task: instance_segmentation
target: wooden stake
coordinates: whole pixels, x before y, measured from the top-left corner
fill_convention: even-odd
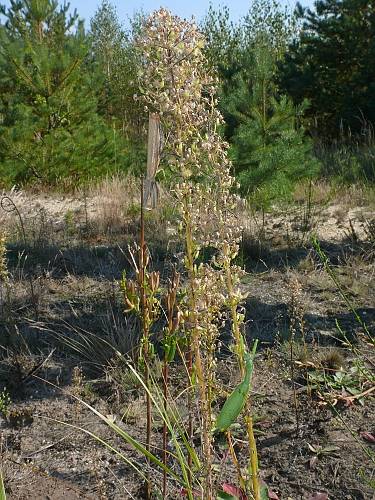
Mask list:
[[[152,209],[156,207],[159,199],[159,191],[158,186],[155,180],[160,163],[161,141],[161,128],[159,115],[155,113],[150,113],[149,118],[148,140],[147,163],[147,173],[144,185],[144,205],[146,209]]]

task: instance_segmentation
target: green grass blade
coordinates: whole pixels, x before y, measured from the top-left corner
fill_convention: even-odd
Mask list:
[[[161,469],[166,471],[168,475],[169,475],[183,486],[186,487],[185,481],[182,481],[180,477],[172,471],[173,470],[163,464],[158,458],[139,442],[122,429],[110,419],[109,419],[89,404],[82,400],[77,398],[80,402],[96,415],[104,422],[118,435],[123,439],[142,455],[147,458],[153,463]],[[97,436],[90,434],[98,440]]]
[[[192,461],[199,471],[200,467],[200,463],[194,449],[191,447],[186,438],[186,432],[180,427],[178,418],[172,412],[173,419],[177,428],[177,433],[167,413],[162,408],[162,404],[157,401],[154,395],[145,384],[142,378],[136,370],[129,364],[129,368],[138,380],[144,389],[149,395],[153,404],[157,410],[163,421],[166,425],[175,447],[178,460],[185,483],[188,498],[191,498],[191,484],[189,487],[189,477],[193,475],[188,463],[186,455],[180,444],[179,437],[183,442],[187,453],[192,459]],[[159,394],[160,401],[163,402],[164,400],[163,396],[155,381],[152,381],[156,394]]]

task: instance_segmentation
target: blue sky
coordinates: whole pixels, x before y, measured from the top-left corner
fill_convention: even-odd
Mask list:
[[[169,8],[172,12],[182,17],[191,17],[193,14],[199,21],[205,14],[211,2],[216,7],[224,4],[229,6],[233,19],[236,20],[248,11],[251,0],[211,0],[122,0],[112,0],[112,3],[116,6],[120,19],[125,21],[132,16],[135,11],[142,9],[146,12],[154,10],[162,6]],[[102,0],[70,0],[71,7],[76,8],[80,16],[87,21],[91,18]],[[294,7],[296,0],[280,0],[282,4]],[[307,6],[312,6],[314,0],[301,0],[302,5]],[[5,0],[5,5],[9,5],[9,1]]]

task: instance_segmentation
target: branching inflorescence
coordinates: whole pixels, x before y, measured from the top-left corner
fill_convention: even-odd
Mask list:
[[[225,319],[225,311],[229,311],[232,317],[234,349],[238,357],[241,374],[245,373],[244,357],[247,349],[241,333],[243,318],[237,311],[241,296],[238,286],[242,270],[232,263],[238,253],[242,229],[237,218],[238,196],[234,193],[235,181],[231,174],[231,165],[228,156],[228,146],[219,133],[223,118],[218,110],[216,93],[217,81],[214,75],[210,73],[203,49],[206,42],[194,22],[180,19],[164,9],[159,9],[146,20],[142,33],[138,39],[138,46],[143,56],[143,66],[139,74],[141,95],[134,98],[142,100],[147,111],[158,115],[164,133],[163,156],[163,165],[173,180],[172,189],[176,198],[180,219],[179,229],[185,245],[184,264],[187,277],[184,284],[186,291],[184,309],[184,322],[189,348],[187,353],[190,381],[196,380],[198,389],[204,470],[203,496],[208,499],[214,496],[212,459],[213,429],[212,403],[216,369],[216,355],[220,328]],[[209,248],[213,256],[207,263],[197,263],[202,250]],[[257,483],[257,470],[253,459],[251,475]],[[192,415],[190,415],[190,435],[193,428]],[[192,403],[190,398],[190,409],[192,414]]]

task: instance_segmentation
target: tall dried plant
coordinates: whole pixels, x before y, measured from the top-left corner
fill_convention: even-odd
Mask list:
[[[203,498],[208,499],[214,498],[213,456],[213,424],[211,410],[216,369],[216,353],[220,326],[223,321],[223,311],[229,308],[232,317],[234,342],[241,372],[244,373],[244,357],[247,349],[242,334],[243,317],[238,314],[238,304],[242,297],[237,289],[242,270],[232,264],[238,253],[242,229],[236,217],[237,196],[233,194],[235,182],[230,172],[231,165],[227,154],[228,146],[218,132],[224,120],[216,108],[217,102],[216,92],[217,80],[208,70],[208,65],[203,52],[205,41],[194,22],[183,20],[160,8],[148,18],[137,41],[143,56],[143,66],[139,74],[142,95],[134,98],[144,100],[145,110],[158,115],[164,134],[163,157],[169,162],[163,166],[172,172],[173,186],[180,217],[179,229],[185,244],[184,262],[186,273],[185,288],[184,321],[189,347],[187,355],[191,382],[196,380],[198,390],[200,426],[202,430],[202,451],[204,470]],[[260,498],[255,444],[249,407],[247,406],[247,427],[249,434],[251,461],[252,493],[255,498]],[[205,247],[213,248],[214,256],[209,263],[198,263],[198,258]],[[192,434],[192,410],[189,433]]]
[[[137,314],[140,320],[142,334],[141,341],[141,347],[139,355],[139,362],[143,366],[146,400],[146,449],[149,453],[151,449],[152,415],[151,386],[150,367],[153,356],[153,347],[150,337],[150,333],[151,327],[158,317],[160,310],[160,304],[157,296],[159,289],[159,283],[160,277],[158,272],[148,270],[150,258],[149,252],[146,246],[144,232],[143,193],[143,186],[142,184],[141,195],[142,199],[141,218],[141,234],[139,247],[135,251],[128,248],[135,273],[135,280],[128,280],[124,274],[121,285],[124,296],[125,304],[128,312],[132,311]],[[148,469],[146,476],[146,499],[151,498],[151,480]],[[148,458],[148,466],[151,465],[150,458]]]
[[[296,421],[296,432],[299,433],[299,409],[296,386],[295,375],[295,355],[294,351],[295,347],[295,341],[297,333],[300,333],[302,337],[305,360],[307,357],[307,347],[304,332],[304,305],[302,291],[302,286],[297,277],[292,276],[289,283],[290,295],[289,307],[290,319],[290,353],[291,375],[293,387],[293,399]]]
[[[6,253],[7,253],[6,244],[6,234],[0,231],[0,282],[8,283],[9,275],[8,271]]]

